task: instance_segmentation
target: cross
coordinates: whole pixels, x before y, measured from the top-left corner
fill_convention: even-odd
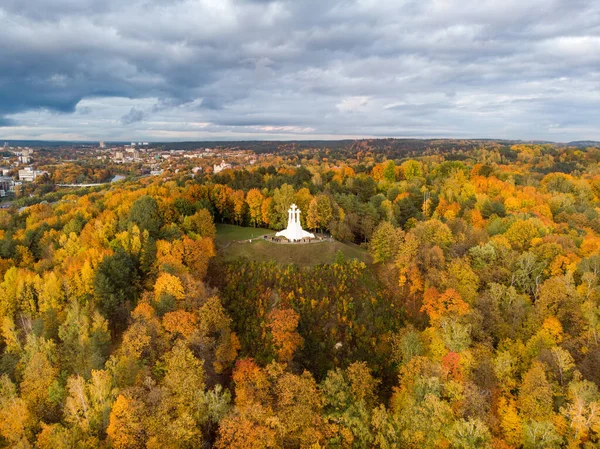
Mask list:
[[[299,217],[300,211],[294,203],[292,203],[288,212],[289,216],[289,223],[299,223]]]

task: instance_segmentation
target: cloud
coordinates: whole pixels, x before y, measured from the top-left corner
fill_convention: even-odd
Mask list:
[[[349,97],[343,98],[341,102],[336,105],[336,107],[340,112],[345,113],[352,112],[356,112],[365,107],[369,101],[369,97],[365,96],[353,96]]]
[[[124,125],[129,125],[143,120],[145,115],[144,112],[134,107],[132,107],[130,111],[126,114],[121,117],[121,123]]]
[[[252,0],[54,0],[3,0],[0,6],[2,41],[0,48],[0,137],[80,136],[91,139],[212,138],[257,138],[323,136],[447,136],[571,140],[600,138],[597,124],[600,120],[600,4],[594,0],[334,0],[330,1]],[[194,123],[207,124],[200,129]]]
[[[14,126],[15,124],[14,120],[2,117],[0,117],[0,128],[3,127]]]

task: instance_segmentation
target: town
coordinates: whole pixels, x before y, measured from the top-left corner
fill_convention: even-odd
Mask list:
[[[97,144],[63,144],[57,147],[12,145],[6,141],[1,149],[2,159],[0,163],[0,208],[7,208],[13,200],[47,193],[62,188],[94,187],[128,178],[151,176],[162,176],[166,179],[174,175],[188,175],[192,177],[205,173],[212,173],[216,174],[228,169],[241,168],[255,164],[259,157],[251,150],[247,150],[234,146],[199,147],[191,149],[165,149],[163,145],[154,145],[148,142],[108,143],[102,141]]]

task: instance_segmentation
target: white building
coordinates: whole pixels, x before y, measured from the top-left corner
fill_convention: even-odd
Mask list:
[[[223,160],[222,160],[221,164],[217,165],[216,163],[213,167],[213,171],[215,174],[220,172],[226,169],[228,169],[232,168],[232,165],[227,163]]]
[[[314,234],[308,232],[303,230],[300,223],[300,211],[295,204],[292,204],[288,212],[288,224],[286,229],[276,233],[276,236],[283,236],[288,240],[292,242],[299,241],[305,238],[315,238]]]
[[[23,169],[18,171],[18,175],[20,180],[24,181],[33,182],[37,177],[47,173],[46,171],[33,169],[33,167],[26,167]]]

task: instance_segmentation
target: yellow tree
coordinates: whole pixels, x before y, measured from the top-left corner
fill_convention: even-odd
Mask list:
[[[241,190],[235,190],[232,195],[233,207],[234,219],[237,224],[241,224],[245,213],[246,201],[244,192]]]
[[[111,411],[109,424],[107,430],[107,434],[113,448],[118,449],[141,449],[145,447],[144,429],[143,420],[143,412],[144,408],[143,403],[133,398],[129,398],[123,395],[119,395]]]
[[[26,437],[26,433],[30,424],[34,424],[31,418],[26,402],[18,396],[15,385],[11,381],[5,373],[0,378],[0,436],[13,447],[21,447],[25,448],[29,447]]]
[[[262,208],[264,197],[258,189],[254,188],[249,191],[246,196],[246,202],[248,206],[248,209],[251,222],[255,227],[262,222]]]
[[[308,227],[307,224],[307,213],[311,202],[313,197],[310,192],[307,188],[301,188],[295,195],[295,200],[294,198],[295,203],[301,211],[300,220],[301,218],[301,224],[304,228]]]
[[[185,292],[182,284],[180,279],[176,276],[172,275],[168,273],[161,273],[157,279],[154,288],[156,300],[160,300],[163,295],[169,295],[178,300],[182,300],[185,296]]]

